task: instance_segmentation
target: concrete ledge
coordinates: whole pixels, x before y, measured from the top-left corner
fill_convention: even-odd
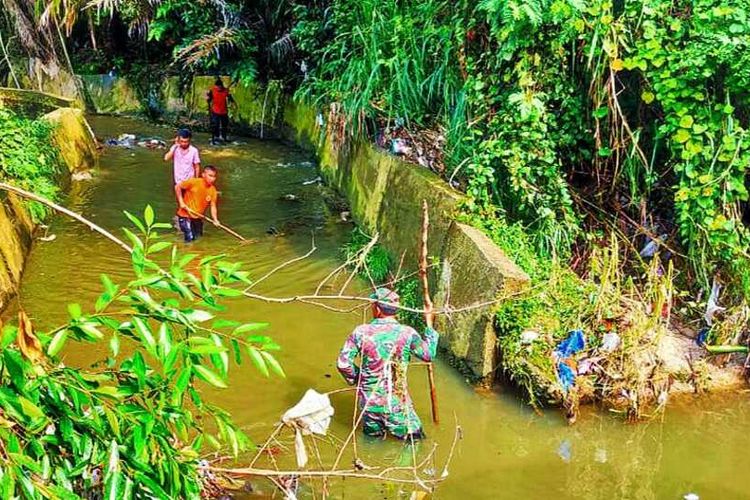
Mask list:
[[[442,252],[440,276],[435,299],[437,303],[458,309],[480,302],[488,302],[498,299],[503,294],[518,292],[528,285],[529,277],[522,271],[485,235],[477,229],[467,225],[453,222],[447,234]],[[441,345],[458,363],[460,369],[476,381],[492,383],[493,371],[497,365],[497,338],[494,328],[493,307],[459,312],[439,318],[438,327],[443,334],[440,339]]]
[[[97,153],[91,130],[86,120],[82,110],[71,108],[61,108],[42,116],[43,119],[55,125],[52,138],[61,155],[62,160],[69,172],[91,168],[95,166],[97,159]]]

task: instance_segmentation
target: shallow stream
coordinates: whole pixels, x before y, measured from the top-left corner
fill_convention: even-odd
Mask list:
[[[441,359],[435,367],[442,424],[432,425],[425,369],[417,365],[410,370],[411,393],[429,438],[417,449],[420,455],[439,442],[438,464],[449,450],[457,420],[463,428],[463,438],[456,450],[447,480],[440,486],[434,498],[454,499],[487,498],[681,499],[692,491],[704,499],[748,498],[746,479],[750,405],[747,394],[698,398],[686,397],[671,403],[665,415],[642,425],[627,425],[617,416],[592,410],[584,411],[575,426],[568,427],[557,411],[534,413],[512,394],[476,391]],[[220,219],[243,235],[259,239],[255,244],[242,246],[229,236],[208,225],[205,237],[192,245],[191,251],[203,254],[227,253],[233,259],[245,262],[256,278],[283,262],[307,253],[311,244],[311,231],[315,230],[316,254],[282,271],[259,287],[266,295],[287,296],[314,290],[319,281],[341,263],[338,248],[345,242],[352,227],[326,215],[318,187],[303,182],[318,177],[310,155],[277,143],[246,140],[245,144],[209,149],[205,135],[195,137],[204,163],[219,166]],[[342,314],[303,304],[276,305],[234,299],[226,316],[241,321],[270,321],[269,334],[283,347],[278,356],[288,377],[265,379],[247,363],[230,369],[230,390],[206,391],[213,401],[228,409],[251,438],[262,443],[282,414],[310,387],[322,392],[344,387],[335,369],[336,354],[351,329],[363,319],[360,313]],[[52,327],[67,318],[66,305],[72,301],[91,306],[100,292],[100,273],[129,278],[128,258],[115,245],[66,218],[54,217],[49,225],[55,241],[37,243],[29,259],[19,301],[39,327]],[[115,233],[127,223],[122,210],[140,213],[149,202],[163,222],[171,219],[175,206],[171,180],[171,166],[161,161],[164,150],[108,148],[92,181],[75,182],[65,204]],[[410,488],[347,480],[331,484],[333,498],[409,498]],[[92,125],[100,137],[112,137],[124,132],[169,137],[172,131],[125,119],[92,117]],[[399,442],[358,442],[364,463],[397,464],[412,457]],[[352,421],[353,392],[332,395],[336,413],[331,431],[343,440]],[[107,349],[105,343],[96,348],[67,345],[66,363],[79,364],[98,358]],[[279,461],[291,458],[292,452],[281,447]],[[259,481],[255,488],[270,494],[270,486]],[[293,193],[300,201],[279,199]],[[270,225],[282,235],[267,235]],[[281,442],[291,444],[288,435]]]

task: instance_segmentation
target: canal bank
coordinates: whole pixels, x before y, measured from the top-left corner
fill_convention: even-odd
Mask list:
[[[50,124],[52,128],[50,139],[59,153],[60,170],[57,181],[61,186],[67,186],[73,173],[94,168],[97,160],[96,144],[82,110],[72,107],[73,102],[53,95],[13,89],[0,89],[0,105],[9,108],[30,118],[37,118]],[[36,227],[24,201],[14,194],[2,191],[0,195],[0,264],[0,312],[15,297],[22,278],[27,255],[30,250]]]

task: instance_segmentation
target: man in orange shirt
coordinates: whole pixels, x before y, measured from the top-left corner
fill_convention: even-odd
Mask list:
[[[216,79],[215,84],[207,94],[207,98],[212,129],[212,138],[211,143],[216,144],[220,141],[227,141],[228,113],[228,103],[235,102],[228,89],[224,87],[222,79],[220,77]]]
[[[217,168],[211,165],[204,167],[201,177],[188,179],[175,185],[175,192],[179,207],[177,214],[179,226],[184,235],[185,242],[191,242],[203,234],[203,219],[206,208],[210,205],[211,221],[214,225],[218,225],[217,198],[217,192],[214,184],[217,177]]]

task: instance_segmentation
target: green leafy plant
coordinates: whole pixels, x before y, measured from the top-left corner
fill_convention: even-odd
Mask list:
[[[45,332],[35,331],[23,312],[17,325],[7,325],[2,331],[0,406],[3,410],[0,429],[2,463],[0,467],[0,489],[3,497],[48,498],[200,498],[203,480],[197,462],[208,446],[226,450],[236,457],[250,442],[224,410],[204,400],[201,387],[225,388],[230,367],[249,357],[264,376],[285,374],[271,352],[279,347],[262,332],[267,323],[240,323],[221,317],[221,300],[242,294],[234,285],[244,286],[250,282],[248,272],[219,255],[199,258],[196,254],[180,254],[171,242],[159,238],[158,229],[168,229],[170,224],[156,223],[152,209],[147,206],[142,219],[126,214],[138,231],[123,230],[133,245],[131,258],[134,277],[129,282],[115,283],[106,275],[102,276],[103,290],[93,307],[85,308],[73,302],[68,307],[70,317],[64,324]],[[71,342],[86,344],[108,343],[108,352],[92,365],[75,369],[62,363],[60,356]]]
[[[58,184],[61,171],[61,164],[58,151],[52,141],[53,126],[42,119],[30,119],[22,117],[5,108],[0,108],[0,179],[10,181],[22,188],[49,199],[56,199],[59,191]],[[45,206],[36,202],[28,202],[27,206],[34,222],[39,222],[45,218],[48,212]]]

